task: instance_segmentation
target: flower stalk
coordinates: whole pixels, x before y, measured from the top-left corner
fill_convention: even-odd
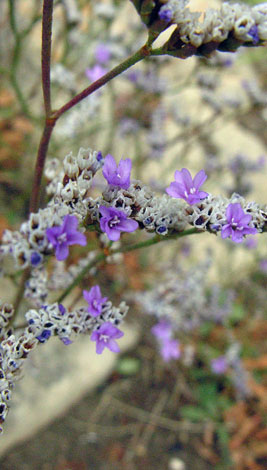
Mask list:
[[[84,278],[93,267],[105,260],[108,256],[120,253],[125,253],[152,246],[160,242],[172,240],[199,233],[203,232],[202,231],[192,228],[179,233],[172,234],[164,236],[156,235],[149,239],[130,245],[121,247],[110,252],[102,252],[97,255],[95,259],[89,262],[75,279],[65,290],[56,301],[60,304],[67,296]]]

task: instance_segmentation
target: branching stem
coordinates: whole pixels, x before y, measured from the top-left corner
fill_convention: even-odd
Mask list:
[[[154,237],[128,246],[126,245],[115,250],[113,250],[107,253],[101,251],[96,257],[96,258],[88,263],[74,280],[71,285],[66,288],[65,290],[57,300],[58,303],[62,302],[66,297],[84,278],[92,268],[101,262],[106,260],[107,256],[119,253],[124,253],[151,246],[163,241],[173,240],[176,239],[193,234],[201,233],[201,231],[196,229],[197,228],[192,228],[179,233],[172,234],[164,236],[156,235]]]
[[[44,103],[46,117],[50,117],[51,111],[51,106],[50,83],[50,72],[51,56],[52,34],[52,28],[53,6],[53,0],[44,0],[43,5],[42,28],[42,50],[41,54],[42,72],[42,83]]]

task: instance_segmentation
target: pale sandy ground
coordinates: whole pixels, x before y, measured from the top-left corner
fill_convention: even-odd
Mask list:
[[[114,366],[116,357],[108,352],[100,356],[95,355],[94,347],[87,338],[82,338],[73,345],[67,348],[55,339],[50,341],[45,347],[40,347],[32,356],[25,370],[25,378],[15,389],[11,405],[11,410],[5,426],[5,433],[1,438],[0,455],[4,454],[12,445],[31,436],[40,428],[62,413],[89,390],[101,383],[108,375]],[[208,235],[204,235],[197,238],[194,243],[193,258],[197,261],[205,257],[206,249],[212,246],[215,260],[212,277],[221,279],[226,276],[246,276],[248,263],[253,260],[253,253],[240,247],[230,253],[225,245],[220,240]],[[267,151],[254,135],[229,121],[229,124],[216,128],[215,140],[223,150],[225,159],[237,152],[244,152],[256,159]],[[255,190],[250,197],[263,204],[266,200],[266,172],[256,176]],[[239,68],[239,75],[230,71],[227,80],[227,87],[231,81],[237,87],[241,77],[251,77],[253,70],[244,62]],[[138,333],[131,327],[124,326],[125,338],[120,342],[122,349],[129,348],[137,341]],[[203,156],[196,145],[191,151],[189,160],[191,169],[196,171],[200,170],[199,163]],[[187,93],[187,100],[191,113],[198,112],[199,108],[198,99],[194,89],[189,89]],[[190,5],[195,9],[204,9],[208,6],[215,6],[219,2],[211,1],[192,0]],[[151,176],[160,178],[163,169],[158,164],[151,164],[147,171]],[[1,281],[1,291],[5,293],[6,301],[13,299],[13,293],[5,282]],[[174,60],[172,66],[167,73],[180,75],[181,63]],[[183,62],[183,73],[186,75],[194,65],[194,59]],[[168,155],[168,159],[172,159],[182,146],[178,146]],[[115,149],[118,156],[125,147],[118,144]],[[132,14],[132,7],[130,3],[126,8],[125,15]],[[264,252],[266,243],[261,240],[259,251]],[[209,110],[202,107],[203,111],[203,119],[208,116]],[[160,256],[168,255],[169,249],[163,248]],[[216,186],[211,184],[209,189],[216,193]],[[38,51],[38,40],[31,46]],[[173,130],[170,125],[168,130],[169,136],[173,135]],[[171,172],[166,179],[167,185],[172,177]],[[39,32],[37,27],[33,34],[38,38]]]

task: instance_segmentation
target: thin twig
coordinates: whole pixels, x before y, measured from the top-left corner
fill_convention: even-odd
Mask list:
[[[44,166],[48,148],[52,132],[55,124],[55,120],[46,119],[46,123],[41,139],[39,146],[36,163],[34,175],[33,188],[30,203],[30,207],[29,212],[36,212],[38,208],[39,204],[41,184]]]
[[[163,241],[173,240],[189,235],[203,232],[195,228],[192,228],[179,233],[172,234],[164,236],[156,235],[152,238],[132,245],[124,246],[112,251],[112,255],[119,253],[124,253],[133,251],[139,249],[148,247]],[[100,252],[96,257],[96,258],[91,261],[83,269],[75,279],[70,286],[69,285],[66,289],[57,300],[58,303],[62,302],[65,298],[72,290],[75,287],[79,284],[88,273],[92,267],[96,266],[99,262],[105,261],[106,257],[110,255],[110,253]]]
[[[9,74],[10,82],[13,88],[22,111],[24,115],[28,117],[28,118],[32,118],[30,111],[29,111],[27,103],[23,95],[19,82],[17,78],[17,71],[22,48],[22,36],[18,30],[15,12],[16,4],[16,0],[9,0],[9,21],[11,30],[13,34],[15,43],[13,52],[12,61]]]
[[[110,81],[125,71],[129,68],[150,55],[152,50],[145,44],[144,46],[140,48],[137,52],[115,67],[93,83],[73,98],[63,106],[52,114],[53,118],[56,120],[63,114],[77,104]]]
[[[175,432],[184,431],[194,434],[202,433],[205,429],[207,423],[192,423],[188,421],[177,421],[148,412],[140,408],[130,405],[124,403],[120,400],[111,396],[110,406],[114,406],[121,411],[127,415],[139,420],[145,423],[152,424]]]
[[[44,103],[46,117],[50,117],[51,109],[50,81],[50,70],[51,56],[52,34],[52,28],[53,6],[53,0],[44,0],[43,5],[42,30],[42,51],[41,55],[42,71],[42,83]]]
[[[152,417],[156,415],[161,415],[162,412],[166,404],[169,395],[167,391],[163,390],[160,394],[159,398],[156,402],[152,409],[151,415]],[[147,424],[141,437],[142,445],[145,449],[147,447],[155,429],[155,423],[153,423],[153,419],[152,419],[149,424]]]
[[[13,304],[14,308],[14,313],[10,320],[9,325],[10,326],[14,324],[15,319],[16,319],[19,312],[19,307],[22,300],[24,296],[25,286],[25,284],[29,276],[30,272],[29,268],[27,268],[23,273],[21,278],[20,283],[17,294],[15,300]]]
[[[53,113],[50,112],[51,105],[50,100],[50,62],[51,50],[52,4],[52,0],[44,0],[44,8],[47,7],[46,16],[47,20],[42,22],[44,30],[42,36],[42,66],[43,88],[46,116],[45,126],[39,146],[34,176],[33,191],[30,203],[30,212],[34,212],[38,209],[43,171],[50,140],[55,125],[60,116],[94,92],[103,86],[111,80],[141,60],[150,55],[150,49],[146,44],[138,51],[113,69],[73,98],[58,110]]]

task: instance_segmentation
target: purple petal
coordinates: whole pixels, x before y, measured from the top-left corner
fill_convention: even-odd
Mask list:
[[[111,174],[116,172],[117,168],[116,162],[113,156],[109,154],[105,157],[104,165],[102,169],[103,174],[107,181]]]
[[[66,215],[63,220],[62,232],[75,232],[77,228],[78,224],[78,220],[76,216],[74,216]]]
[[[227,224],[228,225],[223,226],[222,229],[221,234],[221,238],[223,239],[227,238],[231,236],[232,230],[231,226]]]
[[[184,186],[184,182],[183,173],[181,171],[177,170],[176,170],[174,175],[175,179],[175,181],[179,184]]]
[[[190,172],[185,168],[184,167],[181,171],[183,178],[184,184],[188,192],[193,186],[193,181]]]
[[[110,216],[110,209],[108,207],[104,206],[100,206],[99,209],[100,214],[104,217],[107,218]],[[101,218],[100,221],[101,223]]]
[[[234,215],[234,209],[233,204],[229,204],[226,210],[226,218],[229,223],[232,219]]]
[[[99,299],[101,298],[101,293],[99,285],[96,285],[92,287],[90,291],[91,292],[91,296],[96,299],[96,298]]]
[[[207,176],[204,170],[200,170],[196,175],[193,180],[193,184],[196,189],[200,189],[198,188],[206,181],[207,177]]]
[[[204,191],[198,191],[197,194],[199,198],[199,199],[203,199],[209,196],[209,193],[208,193]]]
[[[236,223],[240,221],[240,219],[244,216],[244,212],[241,205],[238,203],[230,204],[230,206],[232,206],[232,209],[231,214],[232,212],[232,217]]]
[[[88,304],[91,300],[91,295],[90,291],[83,290],[83,296],[87,303],[88,301]]]
[[[239,224],[244,226],[248,224],[251,221],[252,217],[250,214],[245,214],[240,218],[239,223]]]
[[[115,329],[117,330],[113,335],[112,333],[111,337],[114,338],[118,339],[124,336],[124,332],[120,330],[117,328]]]
[[[68,257],[69,253],[69,249],[67,243],[62,244],[58,245],[57,245],[55,253],[57,260],[62,261],[66,259]]]
[[[109,240],[113,241],[117,241],[119,240],[121,235],[121,231],[120,231],[115,228],[111,229],[107,224],[106,226],[106,230],[104,230],[107,235],[109,239]]]
[[[90,339],[92,340],[90,341],[97,341],[99,336],[98,331],[96,330],[94,331],[93,331]]]
[[[105,348],[107,344],[104,341],[100,340],[96,342],[96,353],[98,354],[102,354],[102,353]]]
[[[107,344],[108,349],[113,352],[117,353],[121,350],[120,349],[118,345],[115,340],[111,339],[110,339]]]
[[[120,160],[118,167],[118,171],[122,178],[128,178],[130,175],[132,166],[132,162],[131,159],[128,158],[124,160]]]
[[[258,233],[258,230],[256,228],[250,227],[245,227],[242,232],[243,232],[243,235],[254,235]]]
[[[139,226],[139,224],[134,220],[131,219],[121,220],[118,226],[119,229],[125,232],[132,232],[136,230]]]
[[[57,244],[57,237],[62,234],[62,227],[60,226],[55,226],[57,227],[52,227],[47,229],[46,231],[46,235],[49,242],[54,246],[58,245]]]
[[[68,245],[78,244],[84,246],[87,244],[87,240],[85,235],[77,231],[76,233],[71,233],[67,235],[67,241]]]
[[[168,188],[166,190],[167,193],[171,196],[175,198],[184,198],[184,191],[182,192],[180,188],[182,187],[176,182],[172,182]]]
[[[200,198],[198,194],[199,193],[194,193],[196,194],[189,194],[186,198],[184,195],[184,198],[188,204],[192,205],[200,202]]]
[[[232,231],[232,241],[234,241],[236,243],[241,243],[243,240],[243,233],[241,232],[236,231]]]

